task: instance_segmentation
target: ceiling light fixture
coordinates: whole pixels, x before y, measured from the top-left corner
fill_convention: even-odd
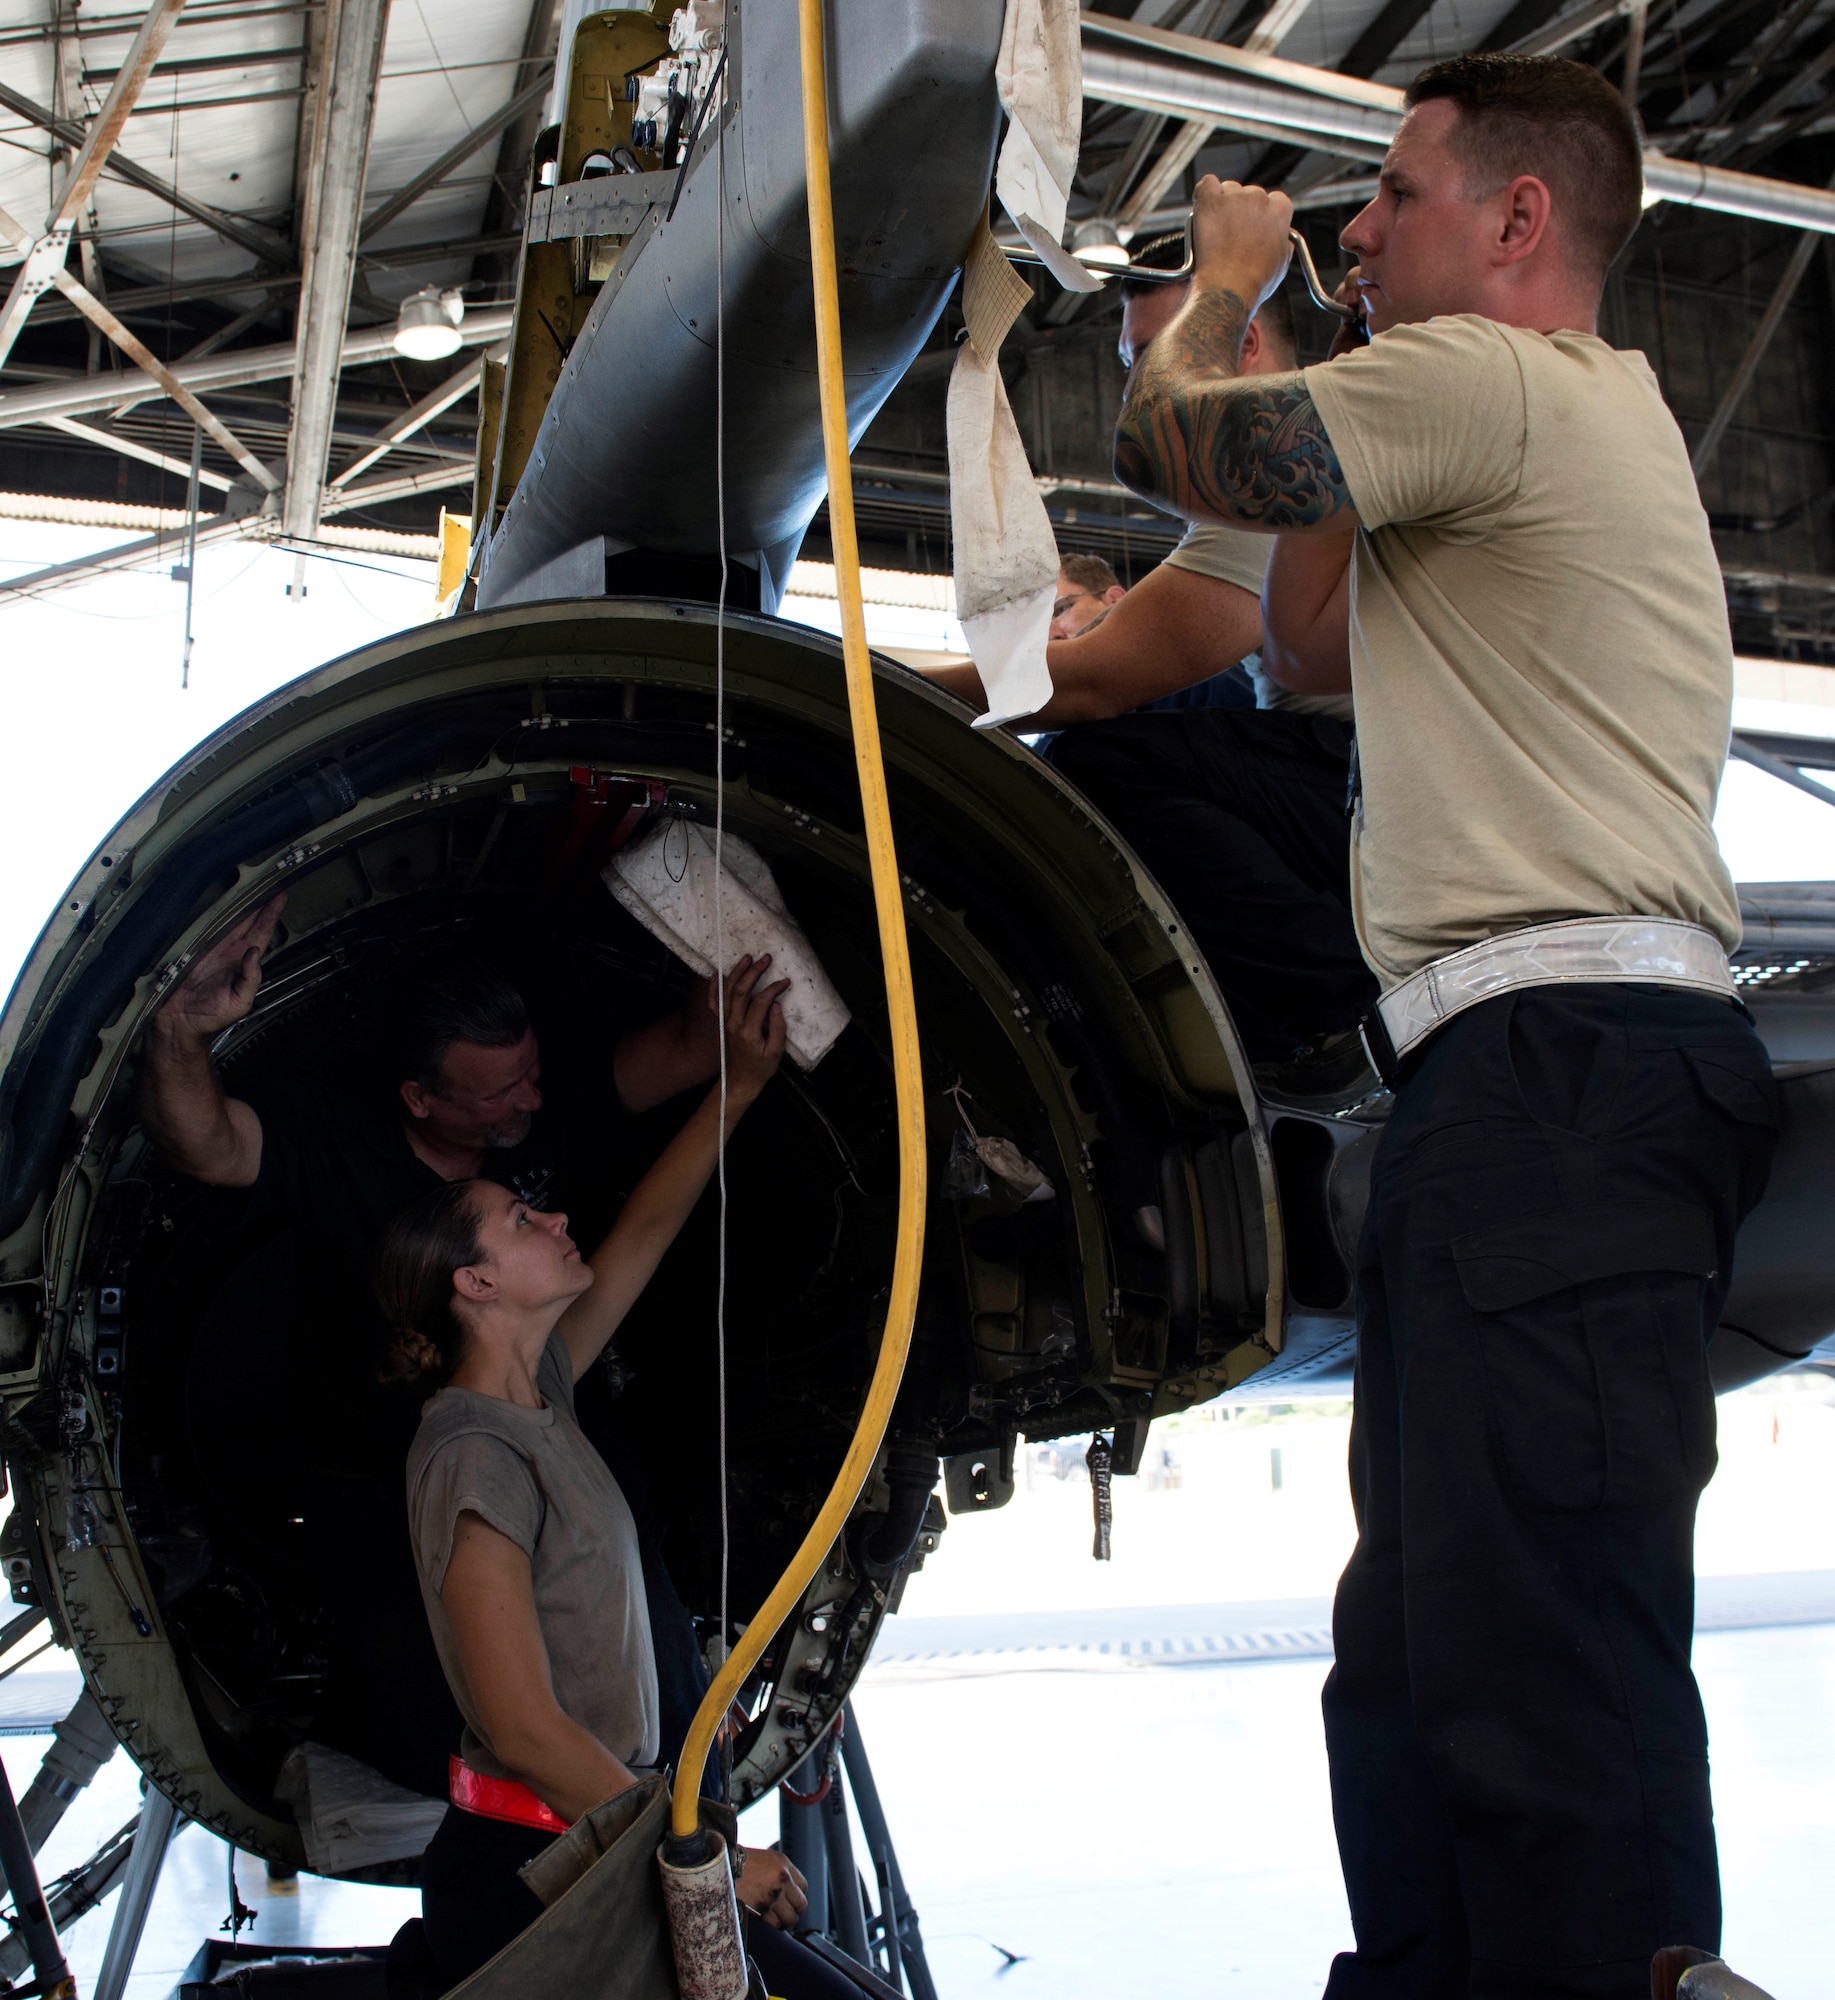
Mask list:
[[[1097,218],[1078,223],[1073,230],[1070,247],[1073,255],[1088,268],[1098,271],[1113,271],[1123,269],[1129,264],[1129,254],[1112,221]]]
[[[457,290],[442,291],[430,286],[410,295],[400,307],[393,345],[398,353],[416,361],[432,361],[449,357],[463,345],[458,330],[464,315],[463,297]]]

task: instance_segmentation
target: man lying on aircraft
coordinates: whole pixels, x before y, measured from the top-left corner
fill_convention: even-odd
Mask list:
[[[1021,728],[1059,731],[1046,755],[1118,827],[1186,917],[1227,1000],[1247,1054],[1268,1081],[1302,1094],[1328,1092],[1364,1073],[1355,1025],[1374,1000],[1376,987],[1359,950],[1351,914],[1345,803],[1351,759],[1350,697],[1293,694],[1260,672],[1261,588],[1272,542],[1226,525],[1195,522],[1166,561],[1114,602],[1088,634],[1047,646],[1054,698]],[[1186,300],[1187,284],[1125,279],[1120,358],[1131,371]],[[1262,305],[1245,333],[1239,369],[1245,376],[1285,373],[1297,365],[1292,306],[1279,290]],[[973,665],[932,669],[928,676],[977,707],[986,706]],[[1143,247],[1135,261],[1175,269],[1186,254],[1183,232]],[[1241,662],[1253,692],[1232,671]]]
[[[697,984],[681,1011],[623,1036],[600,1083],[583,1073],[559,1091],[542,1090],[542,1054],[521,995],[502,973],[474,957],[456,955],[424,965],[397,990],[387,1011],[386,1086],[367,1092],[314,1077],[267,1084],[247,1101],[226,1096],[209,1059],[212,1042],[251,1009],[284,899],[277,897],[200,957],[151,1021],[141,1099],[144,1124],[174,1167],[209,1186],[247,1191],[238,1219],[249,1230],[291,1228],[305,1247],[285,1373],[295,1448],[302,1465],[301,1511],[342,1652],[362,1681],[359,1755],[401,1784],[441,1797],[459,1726],[422,1613],[403,1501],[403,1468],[419,1410],[414,1398],[380,1385],[375,1370],[387,1336],[371,1283],[375,1255],[388,1224],[413,1199],[444,1182],[489,1178],[542,1206],[566,1206],[604,1230],[615,1195],[603,1166],[608,1130],[716,1074],[720,1041],[706,981]],[[687,1621],[646,1536],[646,1580],[653,1605],[675,1608],[681,1640]],[[609,1419],[593,1437],[629,1490],[642,1484]],[[666,1692],[692,1705],[699,1689],[670,1686],[668,1634],[658,1629]],[[755,982],[766,967],[742,960],[733,977]],[[690,1635],[680,1674],[696,1679]]]

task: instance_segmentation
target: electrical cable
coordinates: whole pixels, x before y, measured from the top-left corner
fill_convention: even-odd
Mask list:
[[[893,1266],[884,1330],[860,1418],[836,1480],[795,1555],[717,1674],[688,1731],[672,1794],[671,1831],[686,1841],[699,1831],[699,1778],[720,1722],[740,1688],[834,1546],[877,1458],[904,1372],[915,1319],[925,1226],[926,1160],[921,1060],[901,887],[879,738],[871,663],[866,640],[851,485],[829,153],[821,0],[798,0],[805,154],[830,526],[842,619],[844,668],[884,975],[899,1138],[899,1202]]]

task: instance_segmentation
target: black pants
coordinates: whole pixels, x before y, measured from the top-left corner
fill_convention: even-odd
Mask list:
[[[1334,1961],[1327,2000],[1455,2000],[1455,1995],[1644,2000],[1654,1950],[1671,1943],[1718,1945],[1720,1908],[1704,1716],[1691,1670],[1694,1510],[1717,1459],[1706,1345],[1726,1295],[1736,1225],[1762,1192],[1776,1133],[1775,1095],[1765,1052],[1742,1009],[1676,990],[1586,984],[1500,996],[1454,1019],[1410,1064],[1376,1159],[1358,1266],[1359,1335],[1350,1477],[1360,1536],[1335,1600],[1336,1661],[1323,1696],[1335,1818],[1358,1949]]]
[[[448,1792],[448,1757],[458,1750],[463,1721],[449,1690],[426,1617],[409,1533],[404,1478],[383,1481],[309,1473],[302,1484],[302,1512],[330,1618],[343,1726],[325,1731],[336,1747],[358,1757],[396,1783],[438,1799]]]
[[[1144,714],[1064,730],[1049,747],[1049,760],[1113,822],[1180,911],[1225,997],[1251,1062],[1276,1062],[1290,1057],[1301,1043],[1355,1026],[1375,998],[1375,985],[1359,950],[1350,909],[1348,820],[1345,813],[1351,734],[1341,722],[1283,711],[1201,710],[1175,714]]]
[[[443,1974],[455,1984],[479,1968],[536,1920],[543,1906],[516,1873],[554,1838],[544,1831],[489,1819],[450,1807],[422,1860],[422,1904],[426,1946]],[[860,2000],[860,1989],[791,1936],[746,1913],[743,1919],[745,1948],[764,1976],[767,1991],[783,2000]]]

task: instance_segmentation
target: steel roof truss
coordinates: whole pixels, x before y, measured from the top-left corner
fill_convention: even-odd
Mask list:
[[[4,363],[35,301],[54,282],[64,266],[73,229],[89,203],[91,192],[162,49],[184,0],[154,0],[68,175],[41,232],[31,241],[0,316],[0,366]]]
[[[387,19],[387,0],[331,0],[328,11],[300,237],[303,276],[297,325],[298,362],[282,515],[285,534],[309,538],[317,529],[355,268],[364,182]]]

